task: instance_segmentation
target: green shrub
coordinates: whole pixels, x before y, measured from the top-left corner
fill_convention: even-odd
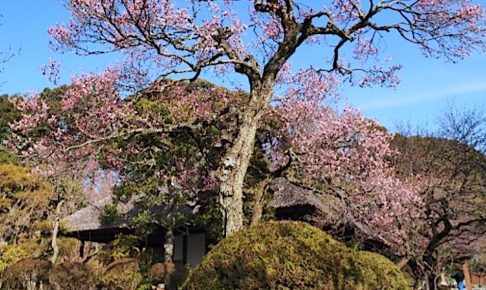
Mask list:
[[[59,255],[64,261],[72,261],[79,257],[79,253],[81,245],[80,241],[74,238],[63,237],[59,237],[58,239]]]
[[[0,278],[0,289],[16,290],[33,289],[47,289],[49,282],[49,272],[53,265],[48,261],[37,259],[27,258],[9,266],[2,274]]]
[[[361,251],[357,253],[368,284],[375,285],[376,289],[406,289],[409,284],[405,273],[401,271],[394,263],[387,258],[379,254],[365,251]]]
[[[29,257],[34,258],[40,257],[46,251],[47,247],[47,242],[35,239],[32,239],[16,245],[5,245],[0,248],[0,273],[6,268],[24,259]]]
[[[14,264],[23,259],[27,257],[27,255],[26,251],[22,248],[17,246],[9,245],[3,249],[3,252],[0,257],[0,272],[1,272],[6,269],[9,265]]]
[[[103,286],[110,290],[133,290],[137,289],[142,282],[142,275],[141,275],[138,263],[135,259],[125,258],[123,259],[115,260],[114,262],[107,266],[102,278],[102,282]]]
[[[176,267],[175,264],[171,263],[155,263],[151,268],[148,273],[148,278],[152,281],[157,284],[160,283],[165,283],[165,282],[170,275],[174,272]]]
[[[138,256],[139,253],[136,251],[137,247],[140,243],[139,237],[132,235],[128,235],[120,234],[116,239],[106,246],[102,248],[98,256],[101,261],[106,264],[110,264],[117,259],[129,258]]]
[[[49,273],[49,284],[53,290],[72,289],[83,289],[87,290],[95,288],[96,282],[92,280],[92,275],[88,267],[84,264],[76,262],[66,262],[55,266]]]
[[[119,219],[120,218],[120,214],[116,205],[114,205],[108,204],[110,205],[105,205],[102,209],[101,215],[100,218],[101,222],[105,224],[109,224],[113,223]]]
[[[320,230],[307,224],[296,222],[267,222],[241,231],[224,240],[208,253],[199,266],[190,274],[183,287],[185,289],[209,289],[213,290],[222,289],[316,289],[333,290],[344,289],[349,290],[408,289],[403,275],[395,265],[386,258],[376,254],[365,252],[359,252],[346,247]]]

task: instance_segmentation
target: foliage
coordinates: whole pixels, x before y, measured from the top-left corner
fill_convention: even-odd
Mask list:
[[[3,243],[0,247],[0,272],[25,258],[44,258],[50,254],[55,212],[57,201],[57,196],[51,183],[41,177],[33,175],[30,169],[11,164],[0,164],[0,239]],[[58,243],[60,256],[65,260],[76,257],[78,249],[76,239],[59,238]]]
[[[108,289],[119,290],[134,290],[138,288],[142,281],[142,277],[140,273],[138,263],[133,259],[119,259],[121,260],[116,260],[108,266],[104,273],[102,277],[102,282]]]
[[[96,281],[92,281],[92,275],[88,267],[84,264],[76,262],[67,262],[56,265],[49,272],[49,283],[50,287],[54,290],[71,289],[84,289],[88,290],[95,289]]]
[[[421,271],[429,272],[428,277],[438,277],[446,266],[452,264],[461,265],[473,256],[484,252],[486,243],[485,234],[486,211],[484,207],[486,200],[486,156],[481,152],[459,140],[452,140],[436,137],[426,137],[416,136],[406,137],[398,135],[394,138],[392,146],[401,152],[393,159],[398,175],[405,179],[411,174],[420,177],[414,182],[420,182],[421,186],[420,195],[424,201],[419,226],[415,232],[411,232],[406,245],[410,259],[408,263],[417,278],[425,274]]]
[[[478,256],[468,261],[468,265],[470,272],[477,273],[486,273],[486,254],[481,255],[483,256]]]
[[[378,283],[385,283],[378,286],[373,286],[377,289],[395,289],[392,287],[397,287],[405,289],[410,289],[405,285],[410,285],[410,279],[406,278],[406,274],[401,272],[398,267],[391,261],[387,258],[377,253],[366,251],[359,251],[358,254],[358,260],[364,265],[363,270],[363,275],[366,280],[374,281]],[[378,282],[380,281],[389,281],[387,282]]]
[[[4,164],[0,166],[0,216],[1,238],[6,241],[14,243],[19,240],[31,238],[38,229],[38,222],[46,219],[52,209],[50,206],[50,200],[53,194],[52,189],[48,183],[30,174],[29,169],[10,164]]]
[[[45,112],[40,115],[29,115],[14,126],[21,135],[38,129],[32,118],[47,126],[49,133],[30,144],[41,157],[47,155],[43,161],[63,171],[84,159],[83,165],[93,160],[106,169],[115,171],[120,180],[113,191],[117,201],[127,202],[133,199],[141,210],[131,221],[142,235],[147,235],[155,224],[169,228],[191,225],[206,228],[215,222],[224,223],[221,214],[226,212],[216,210],[220,184],[218,168],[238,129],[239,108],[249,96],[240,92],[232,92],[203,81],[190,83],[165,81],[154,84],[142,92],[122,100],[116,86],[117,72],[107,72],[98,76],[82,76],[57,97],[64,110],[51,109],[42,97],[20,101],[17,105]],[[258,202],[265,203],[260,208],[267,213],[266,203],[270,196],[264,194],[269,180],[282,175],[314,189],[317,193],[330,192],[344,200],[342,213],[349,214],[339,220],[360,225],[368,236],[379,236],[398,249],[407,229],[413,225],[415,211],[411,208],[419,202],[413,188],[395,178],[387,161],[394,152],[387,146],[391,136],[377,125],[354,110],[348,109],[340,115],[317,101],[302,101],[294,96],[278,103],[266,116],[265,122],[258,134],[244,182],[248,217],[258,221],[258,213],[253,210]],[[101,128],[90,123],[95,117],[114,121],[111,126]],[[115,204],[104,208],[103,218],[111,220],[115,217]],[[210,226],[210,239],[215,243],[222,234],[217,226]],[[53,120],[66,120],[81,119],[77,122],[66,122],[62,129]],[[190,108],[202,108],[197,114],[187,114]],[[101,93],[96,95],[87,87],[94,87]],[[110,111],[99,104],[110,103]],[[397,225],[396,216],[405,226]],[[72,150],[64,151],[59,143]],[[167,83],[171,86],[158,89]],[[100,170],[97,165],[90,170]],[[375,203],[384,204],[376,208]],[[249,218],[243,220],[246,225]]]
[[[17,164],[19,160],[9,149],[2,144],[5,139],[11,132],[10,123],[17,120],[21,117],[20,113],[13,104],[9,101],[9,96],[5,95],[0,95],[0,164],[9,163]]]
[[[52,264],[51,262],[38,259],[27,258],[16,263],[7,268],[1,275],[0,280],[0,286],[2,289],[15,290],[25,290],[45,287],[49,285],[49,272],[52,268]]]
[[[145,281],[144,283],[143,281],[137,289],[138,290],[150,290],[154,288],[152,288],[153,284],[149,281]]]
[[[3,252],[1,257],[0,264],[0,272],[2,272],[9,264],[13,264],[27,257],[27,255],[23,249],[19,247],[11,246],[5,246],[7,247],[3,247],[2,252]]]
[[[14,121],[19,119],[20,117],[20,113],[16,108],[9,100],[9,96],[5,95],[0,95],[0,144],[3,140],[5,135],[9,133],[10,129],[9,124]]]
[[[6,244],[0,247],[0,272],[1,272],[11,265],[12,265],[26,258],[38,258],[44,255],[48,248],[46,241],[38,238],[30,238],[32,239],[22,241],[19,245]]]
[[[314,219],[322,226],[340,231],[346,227],[354,227],[363,236],[378,239],[397,253],[404,253],[403,245],[409,231],[415,230],[415,222],[421,213],[418,209],[422,202],[417,193],[418,187],[414,184],[397,178],[390,160],[397,152],[389,145],[393,136],[373,121],[366,118],[357,110],[347,108],[339,114],[316,101],[288,99],[274,110],[275,119],[279,121],[277,132],[273,133],[272,156],[275,164],[282,167],[289,163],[286,177],[293,184],[312,190],[314,195],[322,199],[322,208],[318,208]]]
[[[437,214],[427,218],[440,220],[447,217],[458,229],[463,226],[476,226],[483,221],[483,217],[486,213],[481,205],[486,199],[484,192],[486,185],[486,177],[483,172],[486,167],[486,156],[472,147],[455,140],[449,140],[437,137],[422,137],[418,136],[406,137],[397,135],[392,145],[399,150],[401,154],[396,156],[396,167],[399,173],[406,177],[410,172],[420,175],[423,181],[427,186],[422,194],[427,198],[426,210]],[[460,220],[460,224],[453,222]],[[446,198],[448,203],[443,203]],[[462,239],[467,237],[462,235]],[[466,232],[473,229],[469,228]]]
[[[19,162],[19,161],[18,157],[14,154],[6,147],[0,144],[0,164],[10,163],[11,164],[18,164]]]
[[[47,289],[85,289],[136,290],[139,286],[148,285],[142,283],[142,276],[136,260],[130,258],[118,259],[114,261],[105,267],[101,267],[98,263],[91,261],[87,263],[75,262],[65,262],[55,265],[48,261],[40,259],[26,258],[10,265],[5,271],[1,272],[0,279],[0,288],[10,290]]]
[[[141,242],[141,238],[137,236],[133,235],[126,235],[120,234],[116,239],[104,247],[101,251],[99,255],[100,260],[107,265],[117,259],[133,257],[138,253],[134,250],[139,246]]]
[[[149,272],[148,273],[148,278],[152,281],[156,283],[163,283],[169,279],[167,279],[176,269],[176,265],[173,263],[156,263],[151,267]]]
[[[65,5],[73,15],[68,24],[50,28],[54,46],[84,54],[96,54],[116,51],[127,56],[124,63],[99,75],[87,74],[76,77],[71,86],[45,91],[30,98],[15,100],[16,110],[4,98],[0,99],[0,131],[22,114],[22,118],[0,133],[14,131],[18,140],[9,144],[16,154],[22,155],[37,172],[54,179],[53,189],[18,166],[0,167],[0,218],[2,239],[15,244],[48,233],[49,224],[41,220],[52,217],[52,207],[61,200],[74,200],[61,176],[77,175],[77,180],[96,179],[97,174],[105,170],[114,172],[122,180],[114,192],[121,201],[129,201],[135,194],[144,209],[133,221],[143,236],[154,223],[170,228],[188,224],[204,226],[218,218],[228,235],[245,225],[243,199],[254,201],[264,200],[267,179],[283,175],[318,193],[326,192],[341,200],[346,220],[373,237],[378,237],[408,251],[405,256],[425,251],[427,258],[438,259],[434,252],[438,246],[449,247],[451,233],[461,233],[460,225],[469,231],[484,213],[481,209],[470,210],[470,202],[482,204],[484,200],[476,192],[483,192],[483,169],[461,167],[459,176],[451,175],[455,165],[439,160],[440,170],[421,169],[411,172],[397,166],[403,180],[397,179],[389,162],[396,154],[387,146],[390,136],[352,110],[339,114],[322,105],[346,80],[364,87],[373,84],[394,86],[399,82],[395,75],[401,66],[382,62],[380,42],[389,31],[422,49],[425,55],[455,60],[465,57],[472,49],[485,49],[485,11],[483,6],[467,0],[369,1],[335,0],[323,5],[310,1],[235,1],[192,1],[185,5],[177,1],[69,0]],[[243,76],[248,93],[232,92],[201,82],[172,81],[166,76],[177,75],[195,80],[203,73],[225,74],[233,71]],[[323,61],[294,73],[289,61],[310,44],[325,46]],[[469,200],[456,200],[461,206],[460,211],[452,210],[449,201],[458,191]],[[353,266],[363,260],[378,258],[361,253],[347,257]],[[24,252],[13,248],[5,257],[22,257]],[[422,212],[422,202],[416,193],[423,190],[427,209]],[[165,207],[162,217],[152,214],[153,207]],[[5,155],[0,162],[15,162],[14,155]],[[422,214],[432,221],[423,225],[417,222]],[[144,89],[125,98],[127,89]],[[221,206],[221,215],[212,210],[217,201]],[[264,157],[274,163],[261,162],[251,156]],[[328,283],[347,283],[339,277]],[[205,211],[194,220],[203,203]],[[296,271],[293,264],[283,271]],[[369,269],[357,267],[363,274]],[[336,263],[337,268],[350,266]],[[275,274],[263,272],[273,279]]]
[[[131,221],[135,229],[137,235],[141,237],[146,237],[151,233],[154,231],[154,225],[156,224],[155,221],[153,213],[148,209],[143,209],[145,210],[140,211]]]
[[[120,216],[120,214],[116,205],[108,204],[110,205],[105,205],[102,209],[102,211],[100,217],[100,221],[103,223],[112,223],[116,221]]]
[[[224,240],[208,253],[201,263],[190,275],[185,283],[184,289],[367,289],[371,290],[380,289],[408,289],[404,276],[394,264],[380,255],[364,252],[358,252],[346,247],[318,229],[304,223],[292,222],[269,222],[257,225],[241,231]]]
[[[141,63],[150,63],[162,76],[193,73],[197,76],[205,69],[228,66],[256,83],[255,68],[266,69],[260,77],[275,74],[298,49],[309,43],[317,45],[330,40],[336,48],[329,63],[315,64],[318,68],[330,68],[321,72],[324,76],[331,69],[350,74],[354,65],[370,65],[363,68],[367,73],[360,81],[364,85],[368,82],[381,84],[394,81],[391,73],[375,64],[379,59],[379,37],[392,32],[399,34],[403,40],[416,44],[426,56],[444,56],[450,59],[465,57],[469,51],[484,44],[484,8],[471,1],[405,1],[366,3],[338,0],[322,5],[315,5],[310,1],[245,1],[239,5],[224,1],[213,1],[209,3],[191,2],[188,6],[172,1],[160,2],[153,0],[143,2],[112,0],[105,3],[71,0],[66,4],[73,16],[67,24],[54,26],[49,29],[55,49],[83,54],[97,54],[117,51],[127,55],[127,72],[133,73],[137,67],[131,67]],[[343,60],[353,58],[358,61],[349,64]],[[244,37],[251,32],[252,42]],[[390,19],[391,23],[383,22],[383,18]]]
[[[461,59],[475,49],[485,49],[485,8],[471,0],[368,1],[337,0],[319,4],[315,1],[259,1],[190,1],[187,5],[174,1],[129,1],[119,0],[97,1],[69,0],[66,4],[72,15],[68,24],[54,26],[49,29],[55,49],[83,54],[95,54],[116,52],[127,57],[118,66],[110,68],[98,77],[94,75],[85,75],[74,79],[74,93],[66,93],[64,109],[82,108],[81,104],[95,108],[74,117],[85,129],[75,139],[64,136],[65,128],[52,131],[58,133],[57,140],[68,148],[85,148],[74,152],[62,152],[68,158],[91,155],[107,141],[122,137],[126,139],[149,132],[165,136],[196,131],[193,126],[210,119],[222,112],[217,105],[228,100],[222,94],[185,94],[177,87],[175,97],[165,96],[157,100],[147,100],[137,103],[135,107],[127,106],[121,101],[124,91],[139,91],[157,79],[155,91],[164,92],[174,82],[167,78],[172,76],[193,81],[206,74],[219,76],[234,72],[237,76],[231,77],[225,82],[249,89],[246,101],[235,102],[239,111],[236,124],[221,146],[221,151],[209,166],[184,166],[189,159],[179,163],[177,169],[182,172],[181,177],[197,176],[192,184],[215,179],[212,186],[218,186],[226,236],[244,226],[243,197],[244,184],[251,157],[254,151],[257,132],[265,126],[269,111],[282,100],[290,98],[306,103],[324,103],[328,97],[336,92],[344,80],[362,86],[378,85],[393,86],[398,84],[397,72],[402,66],[386,62],[381,54],[384,49],[380,44],[387,34],[393,34],[403,41],[416,45],[426,56],[441,57],[451,60]],[[295,55],[307,51],[309,45],[323,47],[321,61],[302,67],[298,72],[292,71],[291,62]],[[31,106],[41,112],[26,118],[15,127],[21,130],[29,129],[41,115],[44,122],[56,124],[55,118],[43,118],[49,115],[48,107],[34,101]],[[117,153],[124,150],[112,150],[104,155],[109,163],[119,168],[123,167]],[[177,144],[177,153],[197,158],[198,149]],[[132,114],[133,110],[148,110],[159,112],[154,120],[145,114]],[[400,187],[398,196],[410,196],[410,189]],[[392,219],[380,214],[376,219],[388,223]],[[394,180],[387,179],[388,194],[394,194],[390,187]],[[136,121],[128,126],[126,121],[133,117]],[[324,123],[332,127],[332,119]]]
[[[19,123],[14,127],[19,135],[45,145],[29,147],[20,151],[33,150],[46,159],[27,158],[42,174],[58,178],[59,173],[72,171],[83,172],[89,179],[101,170],[112,172],[118,179],[113,190],[116,202],[128,202],[133,200],[141,211],[130,220],[141,235],[147,235],[155,224],[170,228],[189,225],[204,227],[209,223],[220,222],[220,213],[215,209],[217,188],[214,172],[224,149],[221,145],[225,137],[232,134],[232,124],[236,122],[237,108],[236,103],[241,101],[239,93],[234,93],[203,81],[175,84],[171,90],[157,91],[157,84],[138,95],[130,96],[122,101],[117,94],[112,94],[111,79],[84,76],[67,88],[60,88],[54,92],[46,91],[26,103],[19,100],[17,104],[27,115],[36,110],[47,110],[41,119],[29,119],[30,125],[24,126]],[[59,149],[74,146],[83,139],[87,141],[94,134],[113,134],[117,131],[122,133],[141,124],[159,127],[159,121],[176,129],[166,133],[156,128],[137,134],[120,135],[95,143],[102,148],[95,146],[69,150]],[[168,114],[173,116],[175,110],[188,111],[198,101],[205,102],[211,113],[205,111],[203,117],[190,114],[176,114],[177,118],[167,118]],[[97,118],[112,118],[106,114],[118,116],[119,124],[114,127],[103,127],[93,131],[89,122]],[[92,100],[101,96],[105,101],[86,102],[77,94],[93,92],[84,88],[92,85],[101,91],[107,91],[106,95],[100,94],[94,95]],[[115,204],[103,208],[102,218],[108,222],[120,217]],[[178,105],[178,98],[181,94],[187,97],[185,106]],[[211,232],[212,240],[216,240],[220,233],[219,229]],[[107,103],[112,103],[111,113],[100,106]],[[210,98],[217,95],[222,98],[215,102]],[[194,126],[184,126],[189,122],[195,122]]]
[[[176,127],[167,134],[159,132],[138,135],[128,138],[114,140],[116,148],[121,151],[114,156],[124,166],[119,170],[123,180],[114,192],[120,201],[125,201],[132,197],[140,197],[138,205],[148,211],[141,211],[133,221],[140,228],[155,224],[170,228],[174,228],[192,223],[204,226],[208,219],[217,220],[214,215],[219,216],[219,213],[214,211],[216,182],[214,172],[224,150],[220,145],[227,134],[231,136],[237,113],[236,104],[240,102],[240,94],[231,92],[204,81],[196,81],[192,83],[173,83],[170,89],[157,91],[157,83],[147,88],[143,94],[129,98],[126,106],[133,106],[134,110],[129,113],[146,117],[143,122],[157,126],[166,125]],[[205,109],[195,114],[191,113],[198,101]],[[128,126],[137,126],[132,120]],[[180,96],[184,96],[184,102],[180,103]],[[220,95],[219,99],[212,98]]]
[[[61,261],[72,261],[77,258],[79,257],[79,251],[81,244],[81,243],[78,239],[65,237],[58,237],[57,241],[59,249],[59,256],[61,259]]]

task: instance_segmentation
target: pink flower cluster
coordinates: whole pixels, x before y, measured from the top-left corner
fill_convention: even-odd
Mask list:
[[[384,237],[397,248],[402,247],[409,234],[416,226],[415,220],[419,217],[421,200],[416,185],[398,179],[388,161],[392,155],[397,153],[390,148],[391,135],[374,122],[363,117],[357,110],[346,108],[340,115],[318,102],[298,99],[283,102],[279,107],[275,108],[274,113],[281,123],[280,137],[275,141],[271,150],[276,164],[284,164],[287,160],[288,149],[295,154],[295,169],[299,177],[312,184],[323,185],[339,192],[348,203],[346,210],[358,221],[376,233]]]

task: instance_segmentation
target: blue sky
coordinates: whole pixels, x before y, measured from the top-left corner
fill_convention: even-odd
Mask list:
[[[344,102],[362,109],[366,116],[376,119],[388,128],[393,129],[396,123],[410,122],[415,125],[422,125],[434,129],[436,117],[452,102],[457,106],[466,107],[486,106],[486,55],[479,53],[457,64],[447,63],[442,60],[428,59],[424,58],[418,49],[402,42],[392,40],[387,43],[387,54],[393,57],[396,63],[405,65],[400,73],[401,83],[396,89],[374,87],[369,89],[343,87]],[[67,54],[62,55],[54,53],[49,47],[47,29],[54,24],[67,22],[69,15],[59,0],[0,0],[0,12],[3,16],[0,28],[0,51],[20,49],[20,53],[4,67],[4,72],[0,76],[0,81],[7,81],[0,89],[0,93],[10,94],[41,90],[43,87],[53,87],[40,72],[41,65],[46,64],[50,58],[56,58],[61,64],[61,83],[67,83],[72,75],[81,72],[100,70],[115,60],[116,56],[81,57]]]

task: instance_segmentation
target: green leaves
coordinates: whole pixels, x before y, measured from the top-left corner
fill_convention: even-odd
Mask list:
[[[115,222],[120,216],[119,212],[116,206],[117,205],[113,205],[109,204],[110,205],[105,205],[102,210],[100,217],[102,223],[110,224],[111,223]]]
[[[5,135],[9,133],[10,131],[9,123],[10,123],[16,120],[20,117],[20,112],[10,103],[8,95],[1,95],[0,98],[0,144],[3,139]]]
[[[0,144],[0,164],[6,164],[10,163],[11,164],[18,164],[20,159],[7,148],[4,146]],[[0,138],[1,140],[1,136]]]
[[[296,222],[268,222],[245,229],[234,234],[220,243],[208,253],[201,263],[190,275],[184,285],[184,289],[325,289],[333,290],[337,289],[364,290],[387,289],[404,290],[409,288],[402,272],[388,259],[378,254],[356,251],[348,248],[320,230],[307,224]]]

